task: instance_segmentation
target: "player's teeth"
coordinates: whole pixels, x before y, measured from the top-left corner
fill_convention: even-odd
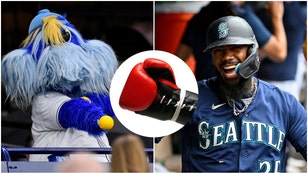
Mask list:
[[[227,70],[229,69],[233,69],[236,68],[236,65],[231,65],[233,66],[227,66],[223,68]]]

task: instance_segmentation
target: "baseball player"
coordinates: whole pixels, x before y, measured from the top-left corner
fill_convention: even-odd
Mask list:
[[[188,123],[181,129],[182,139],[181,143],[182,149],[182,171],[187,172],[191,171],[198,172],[286,172],[285,148],[288,139],[298,152],[306,159],[307,153],[307,129],[306,110],[292,95],[279,89],[273,85],[254,77],[254,74],[258,71],[260,63],[257,51],[258,45],[256,41],[255,36],[250,26],[244,19],[234,16],[227,16],[216,20],[210,25],[207,35],[207,46],[205,51],[211,51],[213,59],[213,63],[218,73],[217,77],[204,80],[198,82],[199,92],[199,97],[195,113]]]

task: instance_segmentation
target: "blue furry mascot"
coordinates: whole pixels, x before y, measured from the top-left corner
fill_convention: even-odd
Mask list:
[[[114,125],[113,117],[115,116],[110,104],[109,91],[111,80],[118,66],[118,62],[115,54],[110,46],[103,42],[98,40],[85,40],[69,21],[63,16],[45,9],[38,12],[38,14],[31,22],[29,28],[28,36],[22,43],[20,48],[12,51],[5,55],[2,61],[2,78],[9,100],[22,109],[32,106],[32,133],[34,141],[34,147],[110,147],[106,134]],[[35,154],[30,156],[30,161],[48,161],[47,155],[39,155]],[[104,160],[108,161],[108,157],[104,156]]]

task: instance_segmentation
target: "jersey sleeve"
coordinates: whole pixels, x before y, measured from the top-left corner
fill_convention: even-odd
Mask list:
[[[303,106],[294,98],[289,106],[289,129],[288,136],[287,136],[289,140],[296,150],[296,151],[301,153],[305,160],[307,160],[307,113]]]
[[[71,99],[67,96],[59,93],[48,93],[46,94],[42,94],[35,97],[33,102],[32,109],[32,117],[33,125],[32,130],[39,132],[40,131],[60,130],[64,128],[59,124],[58,119],[58,115],[60,107],[67,101]]]

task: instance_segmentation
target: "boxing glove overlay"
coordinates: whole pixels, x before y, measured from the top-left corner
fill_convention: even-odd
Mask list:
[[[153,58],[148,58],[142,63],[137,64],[130,73],[120,97],[120,106],[125,109],[131,110],[136,112],[136,113],[148,116],[162,120],[170,120],[175,121],[179,123],[184,124],[190,119],[195,109],[196,104],[197,100],[197,94],[189,91],[182,90],[176,85],[173,71],[169,64],[161,60]],[[135,95],[131,97],[129,95]],[[130,92],[129,94],[125,92]],[[137,98],[138,100],[133,100]]]
[[[195,110],[198,98],[197,94],[192,92],[179,89],[173,87],[170,83],[163,80],[158,80],[156,83],[158,88],[157,93],[157,97],[148,108],[142,111],[135,111],[137,113],[155,118],[162,120],[169,120],[177,122],[181,124],[186,124],[192,116]]]
[[[149,107],[155,98],[156,96],[157,91],[157,87],[155,82],[146,72],[143,68],[142,63],[138,63],[140,64],[135,65],[131,71],[128,77],[123,89],[120,97],[119,104],[123,109],[127,109],[133,111],[140,111],[145,109]]]

